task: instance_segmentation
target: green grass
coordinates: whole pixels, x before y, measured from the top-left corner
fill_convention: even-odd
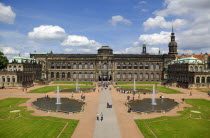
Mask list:
[[[71,82],[73,81],[53,81],[52,84],[76,84],[76,82],[75,81]],[[87,82],[89,81],[85,82],[86,81],[82,82],[78,82],[78,84],[85,84],[90,85],[94,82]]]
[[[195,137],[193,138],[199,137],[206,138],[210,137],[210,132],[209,134],[210,126],[210,122],[209,124],[210,116],[210,101],[202,99],[186,99],[185,102],[192,105],[194,107],[185,107],[185,111],[180,111],[181,115],[182,116],[167,117],[165,116],[157,118],[152,119],[136,120],[135,121],[137,125],[143,134],[146,138],[150,138],[155,137],[148,128],[148,127],[154,132],[157,137],[165,138],[172,137],[180,137],[184,138]],[[202,113],[194,113],[190,111],[198,111]]]
[[[200,91],[203,92],[208,93],[210,90],[202,90],[204,91]]]
[[[29,93],[45,93],[55,91],[57,90],[57,86],[47,86],[43,87],[29,91]],[[69,86],[63,85],[59,85],[59,89],[61,89],[59,90],[72,88],[76,89],[76,86],[74,85],[67,85]],[[81,88],[93,88],[96,86],[78,86]]]
[[[136,84],[160,84],[160,82],[136,82]],[[124,84],[122,85],[127,84],[133,84],[135,82],[116,82],[120,85],[121,85]]]
[[[71,137],[79,121],[78,120],[64,119],[52,117],[42,117],[29,115],[34,111],[28,111],[27,112],[26,107],[19,107],[18,105],[22,103],[24,103],[29,99],[23,98],[7,98],[9,99],[0,100],[0,106],[1,104],[0,111],[0,127],[1,125],[0,133],[0,137],[10,138],[35,137],[40,138],[53,137],[57,137],[58,135],[67,123],[69,124],[67,126],[61,134],[60,137]],[[9,112],[14,110],[20,110],[20,112],[12,113]]]
[[[169,88],[168,87],[156,86],[156,90],[158,90],[160,92],[170,94],[179,94],[180,92],[180,94],[183,92]],[[137,91],[139,89],[143,89],[152,90],[152,87],[154,86],[136,86]],[[116,86],[114,87],[118,87],[126,89],[133,89],[133,86]]]

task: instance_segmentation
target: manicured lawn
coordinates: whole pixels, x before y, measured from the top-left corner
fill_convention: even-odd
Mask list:
[[[47,86],[40,88],[29,91],[29,93],[45,93],[55,91],[57,90],[57,86]],[[67,85],[69,86],[63,85],[59,85],[59,89],[61,89],[59,90],[72,88],[76,89],[76,86],[74,85]],[[78,86],[81,88],[93,88],[96,86],[92,86],[88,85],[90,86]]]
[[[210,90],[202,90],[204,91],[200,91],[203,92],[208,93]]]
[[[199,137],[206,138],[210,137],[210,132],[209,134],[210,126],[210,101],[202,99],[186,99],[185,102],[192,105],[194,107],[186,107],[184,111],[180,111],[181,115],[182,116],[166,117],[167,116],[152,119],[136,120],[135,121],[137,125],[143,134],[146,138],[150,138],[155,137],[151,132],[149,129],[150,128],[154,133],[157,137],[165,138],[172,137],[179,137],[186,138],[195,137],[195,138]],[[190,111],[198,111],[201,113],[195,113]]]
[[[68,81],[53,81],[52,84],[76,84],[76,82]],[[85,82],[78,82],[78,84],[85,84],[90,85],[94,82],[87,82],[83,81]]]
[[[160,84],[160,82],[135,82],[137,84]],[[122,85],[127,84],[134,84],[134,82],[117,82],[120,86],[121,85],[124,84]]]
[[[52,117],[45,117],[33,116],[29,114],[34,111],[28,111],[27,112],[26,107],[19,107],[18,105],[27,101],[29,99],[23,98],[7,98],[9,99],[0,100],[0,106],[1,104],[0,111],[0,127],[1,125],[0,133],[0,137],[11,138],[34,137],[40,138],[53,137],[57,137],[66,124],[67,124],[66,128],[63,131],[60,136],[61,137],[71,137],[79,121],[78,120],[64,119]],[[20,112],[15,112],[13,113],[9,111],[20,110]]]
[[[177,90],[172,89],[167,87],[157,86],[156,89],[157,90],[160,92],[166,93],[168,94],[172,94],[183,93]],[[143,89],[152,90],[152,87],[154,86],[136,86],[137,91],[139,89]],[[133,86],[114,86],[117,87],[128,89],[133,89]]]

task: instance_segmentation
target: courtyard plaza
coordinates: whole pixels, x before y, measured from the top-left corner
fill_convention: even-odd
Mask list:
[[[80,121],[76,128],[71,138],[91,138],[95,137],[97,133],[101,134],[96,136],[99,138],[103,138],[106,133],[111,133],[108,131],[115,131],[114,137],[130,138],[128,137],[137,138],[144,137],[136,124],[134,119],[149,119],[164,116],[177,116],[181,115],[176,111],[183,111],[185,107],[190,107],[192,106],[186,103],[182,103],[182,98],[189,99],[203,99],[210,100],[207,94],[199,91],[195,89],[189,90],[191,89],[186,89],[175,87],[169,87],[171,88],[183,92],[183,94],[167,94],[159,92],[156,96],[158,99],[162,94],[166,98],[170,98],[181,104],[177,108],[165,113],[138,114],[133,112],[128,114],[128,109],[125,105],[126,100],[128,94],[123,94],[116,91],[116,89],[112,86],[114,85],[110,85],[111,91],[109,89],[101,91],[101,87],[96,87],[95,92],[85,93],[86,97],[85,101],[87,105],[84,107],[84,111],[77,113],[68,114],[52,112],[46,112],[37,109],[32,106],[31,102],[35,101],[37,98],[44,97],[46,93],[50,97],[56,97],[55,92],[41,93],[29,93],[29,91],[35,89],[40,88],[45,86],[41,85],[35,85],[35,86],[27,89],[27,93],[25,90],[23,93],[22,89],[0,89],[0,99],[11,98],[31,98],[19,106],[26,106],[28,111],[29,110],[35,111],[30,115],[35,116],[49,116],[68,119],[75,119]],[[103,111],[104,116],[104,120],[100,122],[96,121],[96,114]],[[60,97],[66,97],[71,98],[71,93],[60,93]],[[110,109],[106,109],[106,102],[110,102],[114,106]],[[145,95],[141,94],[140,98],[151,98],[151,94],[147,94]],[[74,96],[75,99],[80,99],[81,93],[75,93]],[[51,84],[48,86],[55,86],[58,84]],[[138,94],[133,98],[138,99]],[[113,130],[108,129],[111,125]],[[190,92],[192,92],[192,96],[190,96]],[[131,98],[134,95],[130,94]],[[114,120],[109,122],[109,119]],[[160,84],[156,85],[160,87]],[[104,129],[100,129],[101,126]]]

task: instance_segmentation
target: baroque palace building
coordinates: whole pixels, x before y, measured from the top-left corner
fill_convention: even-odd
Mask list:
[[[113,54],[113,50],[108,46],[103,46],[98,49],[98,54],[55,54],[51,52],[49,53],[41,53],[35,52],[30,54],[30,57],[42,61],[42,77],[49,81],[117,81],[134,81],[134,77],[136,81],[160,81],[165,78],[166,74],[164,70],[169,62],[175,59],[177,54],[177,44],[175,41],[175,36],[173,31],[171,34],[171,41],[168,46],[169,50],[168,54],[161,54],[154,55],[146,53],[146,44],[143,45],[143,49],[141,54]]]

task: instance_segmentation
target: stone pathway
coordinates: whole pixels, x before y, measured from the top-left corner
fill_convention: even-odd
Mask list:
[[[100,115],[102,111],[104,117],[103,121],[95,121],[95,128],[93,137],[96,138],[121,138],[120,130],[119,128],[117,119],[115,113],[114,106],[114,104],[112,108],[105,108],[107,107],[107,103],[108,101],[111,105],[112,103],[112,97],[110,93],[109,89],[104,89],[103,87],[103,89],[100,93],[100,97],[98,109],[98,112]]]

